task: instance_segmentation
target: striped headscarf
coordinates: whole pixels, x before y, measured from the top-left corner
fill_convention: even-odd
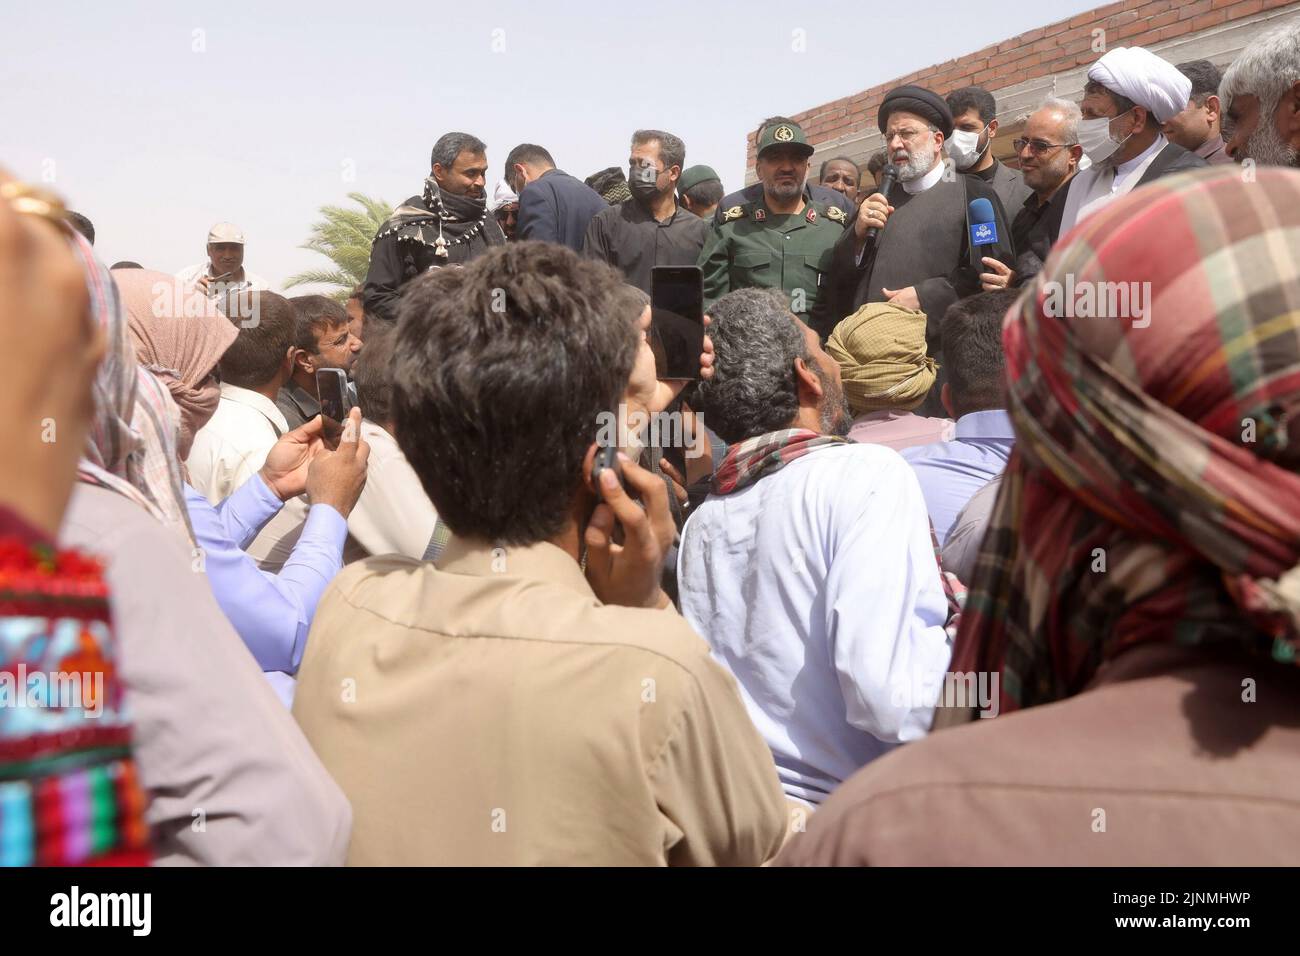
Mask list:
[[[176,445],[179,415],[176,405],[151,375],[139,366],[116,285],[108,270],[96,260],[89,242],[74,236],[85,273],[93,318],[104,328],[108,346],[94,384],[95,414],[88,433],[86,450],[78,468],[79,480],[105,487],[129,499],[192,540],[192,532],[184,502]]]
[[[973,575],[951,667],[954,672],[999,671],[1003,712],[1079,694],[1107,660],[1140,643],[1227,644],[1274,661],[1294,663],[1300,638],[1300,433],[1287,425],[1300,423],[1300,172],[1265,168],[1249,183],[1234,166],[1167,177],[1120,200],[1064,237],[1034,283],[1008,315],[1005,327],[1009,411],[1018,435]],[[970,719],[969,710],[939,709],[936,728]],[[1139,297],[1121,310],[1120,289]],[[1121,317],[1094,317],[1100,304]]]
[[[827,342],[825,351],[840,364],[843,390],[854,415],[883,410],[911,411],[924,401],[936,378],[937,372],[935,360],[927,354],[925,333],[927,321],[925,313],[881,302],[866,304],[836,325]]]

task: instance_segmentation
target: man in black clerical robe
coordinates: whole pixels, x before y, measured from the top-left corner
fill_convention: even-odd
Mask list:
[[[943,415],[939,395],[945,376],[939,328],[945,310],[959,298],[980,292],[980,275],[988,270],[980,261],[986,255],[1013,267],[1015,263],[1009,220],[993,187],[978,177],[961,174],[943,161],[943,141],[952,132],[953,120],[943,97],[915,85],[893,89],[883,100],[877,120],[891,161],[899,175],[886,200],[878,193],[863,202],[853,224],[837,242],[832,258],[829,286],[837,322],[867,303],[885,301],[927,314],[927,352],[940,364],[939,375],[920,413]],[[968,205],[976,198],[988,199],[994,213],[996,241],[972,249]],[[879,230],[873,239],[865,234],[872,228]]]

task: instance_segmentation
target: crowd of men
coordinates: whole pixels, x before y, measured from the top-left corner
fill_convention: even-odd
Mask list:
[[[491,192],[487,146],[468,132],[440,136],[424,184],[376,233],[367,278],[346,298],[279,295],[245,265],[246,233],[231,222],[211,227],[204,261],[177,275],[94,259],[92,225],[40,190],[0,176],[0,316],[23,333],[6,337],[0,523],[9,589],[0,612],[0,704],[19,671],[97,674],[94,694],[72,705],[0,713],[0,864],[114,862],[277,864],[1251,863],[1292,861],[1300,745],[1300,506],[1300,25],[1259,37],[1222,73],[1207,61],[1173,64],[1142,48],[1113,48],[1090,66],[1082,103],[1050,98],[1025,118],[1012,166],[993,158],[998,106],[988,90],[901,86],[884,96],[876,119],[886,146],[868,165],[831,157],[810,177],[814,146],[794,119],[772,116],[755,130],[755,184],[732,193],[667,130],[635,130],[626,163],[578,180],[536,143],[511,148]],[[708,328],[695,382],[663,378],[649,294],[654,267],[701,268]],[[320,372],[345,374],[353,407],[337,436],[326,431]],[[1112,315],[1066,295],[1102,284],[1147,288]],[[637,418],[681,423],[675,436],[622,427],[609,468],[601,428]],[[58,441],[31,436],[55,420]]]

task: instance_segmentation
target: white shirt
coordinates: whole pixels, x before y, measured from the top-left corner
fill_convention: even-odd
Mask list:
[[[358,502],[348,519],[349,532],[370,555],[398,553],[417,560],[422,560],[434,531],[437,515],[417,476],[392,435],[375,423],[362,419],[361,436],[370,446],[366,483]]]
[[[860,767],[903,741],[919,739],[927,732],[952,650],[944,630],[947,606],[935,558],[924,501],[915,474],[898,453],[883,446],[850,444],[819,447],[748,487],[726,496],[711,495],[685,524],[680,551],[678,585],[683,616],[711,645],[714,657],[735,676],[751,718],[770,747],[787,796],[815,804]]]
[[[214,416],[196,433],[187,463],[190,475],[190,484],[214,505],[219,504],[261,468],[269,451],[280,435],[289,430],[287,422],[273,400],[256,392],[222,382],[220,399]]]
[[[1093,165],[1081,171],[1071,180],[1059,232],[1062,236],[1076,225],[1135,188],[1142,175],[1169,142],[1159,133],[1153,144],[1133,159],[1117,165]]]
[[[255,291],[262,290],[271,290],[271,284],[265,279],[245,268],[244,272],[245,278],[240,284],[224,280],[230,291],[243,290]],[[203,262],[190,266],[177,273],[175,277],[183,283],[189,285],[196,283],[201,276],[213,277],[210,259]]]

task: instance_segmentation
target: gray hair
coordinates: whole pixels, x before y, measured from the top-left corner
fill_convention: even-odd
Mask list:
[[[1272,112],[1285,92],[1300,81],[1300,22],[1292,22],[1259,37],[1246,47],[1225,73],[1220,84],[1218,95],[1226,110],[1237,95],[1253,95],[1258,97],[1261,115]]]
[[[1062,135],[1066,145],[1072,145],[1078,143],[1078,127],[1082,117],[1081,110],[1078,104],[1072,101],[1056,97],[1047,97],[1040,106],[1038,111],[1047,110],[1061,114],[1064,122],[1062,129]]]
[[[486,143],[471,134],[460,132],[451,132],[443,135],[436,142],[431,153],[431,168],[435,165],[440,165],[445,169],[449,169],[453,166],[456,159],[462,152],[468,152],[472,154],[486,153]]]
[[[651,142],[657,142],[661,159],[666,169],[675,165],[684,168],[686,150],[684,142],[678,137],[665,131],[648,129],[636,131],[633,135],[631,143],[632,148]]]
[[[708,311],[711,320],[708,329],[715,350],[714,377],[699,384],[697,398],[701,412],[711,428],[729,444],[790,426],[800,408],[794,368],[795,360],[801,358],[812,367],[813,361],[784,295],[775,289],[747,288],[731,292],[717,301]]]

